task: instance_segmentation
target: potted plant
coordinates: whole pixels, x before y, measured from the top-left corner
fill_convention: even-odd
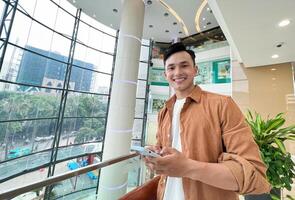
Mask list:
[[[272,188],[271,194],[259,195],[246,195],[245,198],[247,200],[271,200],[271,199],[275,200],[280,199],[281,189],[285,188],[290,191],[291,190],[291,186],[295,177],[295,164],[291,158],[291,154],[287,152],[283,141],[290,140],[295,140],[295,124],[284,128],[281,127],[285,124],[285,120],[282,113],[277,114],[274,118],[269,118],[265,120],[262,119],[261,115],[255,112],[255,116],[252,115],[251,111],[248,111],[246,118],[246,122],[250,125],[255,140],[259,147],[262,159],[267,167],[267,173],[266,171],[267,178],[273,189]],[[288,199],[292,200],[293,198],[289,195]]]

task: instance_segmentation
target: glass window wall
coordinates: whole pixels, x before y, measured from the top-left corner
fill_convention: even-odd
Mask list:
[[[99,23],[86,15],[82,13],[79,23],[79,28],[75,48],[72,67],[69,58],[76,13],[77,9],[66,0],[19,0],[16,13],[14,18],[13,25],[0,74],[0,171],[4,172],[17,165],[17,170],[12,170],[13,173],[0,173],[0,183],[11,177],[42,167],[48,166],[54,141],[58,141],[57,163],[82,156],[95,155],[99,161],[104,138],[111,80],[116,36],[116,31]],[[66,82],[66,70],[71,67],[70,80]],[[0,0],[0,10],[2,11],[6,3],[6,0]],[[61,104],[63,98],[66,99],[64,113]],[[37,157],[43,154],[46,158],[39,162]],[[62,123],[62,128],[57,130],[58,122]]]

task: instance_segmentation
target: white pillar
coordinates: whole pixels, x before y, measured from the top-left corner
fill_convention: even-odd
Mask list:
[[[130,150],[132,131],[135,113],[136,93],[141,43],[143,28],[145,6],[143,0],[124,0],[123,2],[117,51],[115,68],[111,96],[105,140],[103,155],[103,160],[107,160],[119,156],[128,154]],[[98,199],[111,200],[116,199],[126,193],[128,173],[125,163],[119,163],[102,169],[100,178]]]

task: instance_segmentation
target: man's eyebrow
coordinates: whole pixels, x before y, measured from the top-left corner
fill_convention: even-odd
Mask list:
[[[170,64],[166,66],[169,67],[175,66],[175,64],[173,63]]]
[[[184,60],[186,61],[182,61],[178,63],[177,64],[173,63],[167,65],[167,69],[169,67],[172,67],[176,65],[183,64],[187,64],[190,62],[188,61]]]
[[[190,62],[187,61],[183,61],[178,64],[186,64]]]

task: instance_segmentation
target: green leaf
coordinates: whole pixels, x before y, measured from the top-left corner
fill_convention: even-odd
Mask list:
[[[272,199],[273,200],[281,200],[279,199],[281,198],[276,195],[270,194]]]
[[[247,118],[251,118],[249,119],[253,120],[253,117],[251,112],[248,108],[247,110]]]
[[[295,198],[290,196],[290,195],[285,196],[287,197],[287,199],[291,200],[295,200]]]
[[[285,154],[286,154],[286,151],[285,146],[282,141],[276,138],[274,138],[275,143],[276,143],[281,151]]]
[[[280,127],[285,123],[285,120],[280,118],[281,119],[277,119],[273,120],[269,127],[264,131],[267,132],[268,132],[274,129],[278,129]]]

